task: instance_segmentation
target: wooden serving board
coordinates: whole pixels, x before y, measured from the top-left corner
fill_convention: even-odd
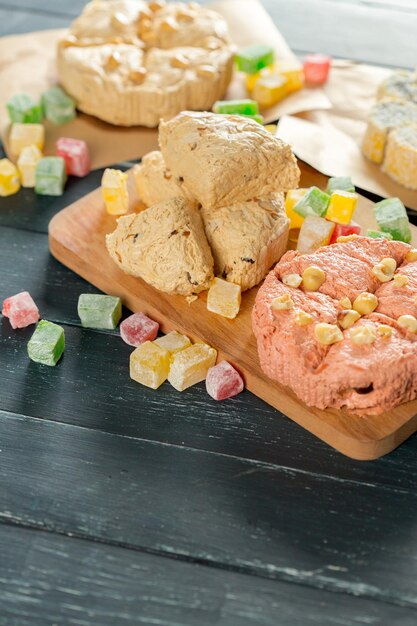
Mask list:
[[[133,311],[142,311],[160,323],[161,330],[165,333],[175,329],[188,335],[194,340],[203,340],[218,350],[220,359],[228,359],[243,375],[248,389],[293,420],[344,454],[355,459],[368,460],[377,458],[391,451],[417,430],[417,400],[400,406],[390,412],[375,416],[359,417],[340,410],[321,410],[308,407],[289,390],[272,381],[264,375],[259,365],[255,338],[251,329],[251,313],[257,288],[243,293],[241,311],[235,320],[229,320],[208,312],[206,306],[206,293],[200,294],[199,299],[189,305],[183,297],[168,295],[158,291],[141,280],[123,273],[110,258],[105,246],[105,235],[115,229],[115,218],[104,211],[99,188],[62,211],[53,218],[49,226],[50,250],[57,259],[107,294],[120,296],[127,307]],[[371,202],[360,195],[355,219],[364,228],[376,228]],[[326,186],[327,178],[300,162],[302,173],[301,186]],[[132,175],[129,175],[129,191],[132,210],[144,208],[137,197]],[[417,227],[412,227],[413,243],[417,248]]]

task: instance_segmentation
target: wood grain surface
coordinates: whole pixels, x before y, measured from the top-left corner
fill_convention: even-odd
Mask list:
[[[122,297],[123,303],[131,310],[144,312],[160,323],[163,332],[168,332],[175,329],[184,332],[194,340],[203,340],[219,350],[219,359],[226,358],[244,374],[246,388],[346,455],[358,459],[374,459],[391,451],[415,431],[417,427],[417,400],[400,406],[389,412],[376,416],[357,416],[342,410],[329,410],[323,411],[304,405],[289,389],[285,389],[264,375],[259,364],[255,339],[251,329],[251,315],[257,287],[243,294],[240,312],[236,320],[228,320],[207,311],[205,293],[190,305],[181,296],[170,296],[158,291],[141,280],[128,275],[121,271],[111,259],[105,247],[105,235],[115,228],[115,218],[104,211],[101,190],[97,189],[55,216],[49,224],[49,240],[51,252],[57,259],[106,293]],[[354,216],[363,228],[376,227],[371,202],[361,196]],[[327,179],[305,164],[301,164],[302,173],[301,186],[309,186],[313,184],[324,187]],[[141,210],[142,206],[136,192],[133,176],[130,171],[129,179],[130,210]],[[413,228],[413,241],[417,246],[417,229]]]

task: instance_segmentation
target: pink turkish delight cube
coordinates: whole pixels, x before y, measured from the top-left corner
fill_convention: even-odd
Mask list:
[[[310,54],[305,57],[303,66],[304,70],[305,83],[312,86],[323,85],[327,80],[331,64],[331,59],[329,56],[321,54]]]
[[[84,177],[89,173],[91,166],[89,151],[85,141],[71,138],[61,137],[56,141],[56,154],[64,159],[66,167],[67,174],[79,177]]]
[[[206,378],[206,388],[209,395],[216,400],[223,400],[234,396],[240,393],[244,387],[244,383],[242,377],[232,365],[226,361],[222,361],[209,369]]]
[[[2,311],[3,316],[8,317],[11,325],[13,329],[19,328],[23,328],[35,323],[39,320],[39,310],[29,293],[25,291],[19,293],[4,300]]]
[[[120,325],[120,334],[123,340],[130,346],[137,347],[147,341],[152,341],[156,338],[159,328],[159,324],[141,312],[132,315],[125,319]]]

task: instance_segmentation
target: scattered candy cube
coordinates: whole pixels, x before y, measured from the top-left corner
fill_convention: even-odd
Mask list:
[[[108,168],[104,171],[101,183],[102,195],[107,212],[113,215],[119,215],[127,213],[128,207],[127,174],[119,170],[118,170]]]
[[[291,93],[300,89],[304,86],[304,74],[302,66],[298,63],[291,60],[287,59],[283,60],[277,61],[272,69],[273,72],[283,76],[283,77],[287,79],[287,86],[286,84],[287,93]]]
[[[90,157],[87,145],[85,141],[71,138],[62,137],[58,139],[56,146],[56,154],[64,159],[67,174],[79,177],[85,177],[90,171],[91,166]]]
[[[226,361],[222,361],[208,370],[206,380],[206,388],[209,395],[215,400],[224,400],[240,393],[244,387],[243,379],[233,366]]]
[[[399,198],[389,198],[374,204],[374,213],[379,227],[381,231],[390,233],[394,239],[408,243],[411,241],[411,234],[408,216],[404,205]]]
[[[20,181],[17,169],[15,165],[12,162],[5,158],[0,160],[0,196],[5,197],[13,194],[18,192],[20,188]]]
[[[360,225],[354,222],[350,222],[352,223],[346,225],[344,224],[336,223],[333,232],[332,236],[329,243],[330,244],[336,243],[338,237],[344,236],[348,236],[354,234],[359,235],[361,229]]]
[[[137,382],[153,389],[156,389],[167,379],[170,365],[170,356],[168,351],[157,345],[153,342],[147,341],[135,349],[130,356],[130,377]]]
[[[29,293],[25,291],[14,295],[4,300],[2,311],[3,316],[8,317],[11,325],[13,329],[19,328],[23,328],[35,323],[39,320],[39,310]]]
[[[244,99],[240,100],[216,101],[213,107],[213,112],[219,114],[230,114],[253,115],[257,115],[259,111],[258,103],[256,101],[248,99]]]
[[[141,312],[138,312],[125,319],[120,325],[120,335],[124,342],[131,346],[137,347],[146,341],[153,341],[157,336],[159,328],[159,324]]]
[[[122,312],[122,304],[120,298],[112,296],[97,294],[80,294],[78,302],[78,313],[83,327],[98,329],[115,329],[120,320]]]
[[[246,74],[245,80],[246,82],[246,88],[250,95],[253,90],[257,81],[260,77],[262,72],[258,72],[254,74]]]
[[[384,232],[371,229],[367,229],[366,236],[372,238],[380,238],[388,240],[393,240],[393,238],[391,234],[387,232]]]
[[[328,193],[321,191],[318,187],[314,186],[307,190],[307,191],[294,206],[293,210],[304,218],[308,215],[314,215],[323,216],[325,215],[330,201],[330,197]]]
[[[11,127],[9,138],[9,143],[10,151],[14,156],[19,156],[22,150],[27,146],[36,145],[41,152],[43,150],[45,139],[45,130],[43,124],[32,124],[14,123]]]
[[[65,163],[63,157],[42,157],[39,161],[36,167],[35,174],[35,191],[37,194],[44,195],[59,196],[63,194],[63,192],[67,176],[66,177]]]
[[[355,188],[350,177],[331,177],[328,181],[326,192],[331,195],[334,191],[344,191],[353,193],[355,192]]]
[[[307,193],[308,189],[302,188],[293,190],[289,190],[286,195],[285,202],[286,213],[288,218],[290,219],[290,229],[299,229],[304,221],[304,217],[294,211],[294,207],[305,194]]]
[[[42,95],[42,105],[44,113],[46,119],[56,125],[60,125],[68,122],[74,119],[76,115],[75,104],[74,100],[67,95],[60,87],[55,86],[46,91]]]
[[[204,380],[210,367],[214,366],[217,355],[217,351],[206,344],[202,343],[200,344],[195,344],[174,354],[168,376],[168,380],[176,390],[181,391]]]
[[[26,123],[38,123],[42,122],[43,116],[42,108],[40,104],[35,103],[31,97],[24,93],[18,94],[11,97],[7,103],[7,108],[11,122]]]
[[[321,54],[310,54],[305,57],[303,66],[305,81],[308,85],[315,86],[322,85],[327,81],[332,59],[329,56]]]
[[[264,127],[267,131],[274,135],[276,135],[277,129],[277,124],[266,124]]]
[[[239,312],[241,300],[241,286],[218,278],[214,278],[207,295],[207,309],[224,317],[231,319],[235,318]]]
[[[37,164],[38,164],[42,157],[42,153],[36,145],[31,145],[23,148],[19,156],[17,164],[20,175],[22,187],[31,188],[35,187],[35,176]]]
[[[301,227],[297,244],[297,250],[302,254],[308,254],[313,252],[320,247],[328,245],[331,239],[335,225],[334,223],[316,215],[308,215],[305,219]]]
[[[357,195],[358,194],[339,190],[332,193],[326,215],[327,219],[334,222],[347,225],[351,220],[357,204]]]
[[[27,349],[29,358],[33,361],[50,366],[55,366],[61,357],[64,351],[65,345],[64,329],[58,325],[45,320],[41,320],[35,330],[34,333],[28,343]]]
[[[182,350],[191,346],[191,340],[186,336],[181,334],[176,331],[171,331],[171,332],[156,339],[155,339],[154,343],[168,351],[172,355]]]
[[[239,52],[235,58],[237,69],[248,74],[254,74],[258,72],[263,68],[271,65],[274,63],[275,55],[273,48],[263,44],[255,44]]]
[[[262,75],[256,82],[252,92],[255,100],[263,107],[268,107],[278,103],[288,95],[287,85],[288,81],[284,76],[277,74],[272,74]]]

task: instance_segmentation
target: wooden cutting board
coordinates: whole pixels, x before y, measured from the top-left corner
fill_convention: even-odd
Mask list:
[[[255,339],[251,329],[251,312],[257,288],[243,294],[240,313],[235,320],[228,320],[207,311],[205,292],[194,302],[190,304],[181,296],[170,296],[158,291],[140,279],[124,274],[111,259],[105,247],[105,235],[115,229],[115,217],[107,215],[103,207],[100,188],[58,213],[50,222],[49,229],[50,250],[57,259],[107,294],[120,296],[125,306],[134,311],[142,311],[160,323],[161,330],[165,333],[175,329],[188,335],[194,340],[203,340],[218,350],[220,359],[228,359],[243,375],[248,389],[293,420],[344,454],[355,459],[366,460],[375,459],[391,451],[417,430],[417,400],[400,406],[390,412],[375,416],[359,417],[340,410],[320,410],[306,406],[292,392],[269,379],[263,373],[259,365]],[[355,219],[364,228],[376,228],[371,202],[360,195]],[[300,186],[305,187],[313,185],[325,187],[328,179],[310,167],[300,163],[302,174]],[[129,174],[129,191],[132,210],[143,208],[136,194],[133,177]],[[417,228],[412,226],[414,244],[417,248]]]

